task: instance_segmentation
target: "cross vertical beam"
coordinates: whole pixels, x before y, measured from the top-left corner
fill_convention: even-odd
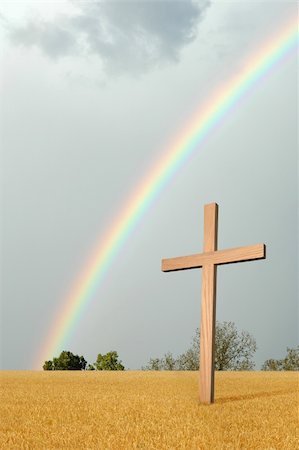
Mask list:
[[[202,266],[202,300],[201,315],[200,338],[200,393],[200,402],[208,404],[214,402],[214,363],[215,329],[216,305],[216,286],[217,266],[213,263]],[[205,205],[204,212],[204,252],[211,252],[217,250],[218,213],[218,205],[215,203]]]

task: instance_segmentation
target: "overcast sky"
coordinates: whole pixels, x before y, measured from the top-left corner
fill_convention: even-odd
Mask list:
[[[298,12],[297,2],[246,1],[118,2],[78,2],[74,1],[1,2],[1,129],[2,173],[1,358],[2,369],[31,369],[52,328],[56,317],[94,248],[142,180],[203,103],[244,67],[247,61]],[[298,58],[294,52],[258,83],[197,150],[189,161],[168,184],[118,256],[63,349],[84,355],[88,362],[94,362],[98,353],[117,350],[126,368],[138,369],[152,357],[161,356],[168,351],[178,355],[187,349],[200,322],[201,270],[161,273],[161,258],[192,254],[202,250],[204,203],[219,203],[219,249],[265,242],[267,246],[267,260],[224,266],[218,269],[217,302],[217,321],[234,321],[238,329],[250,331],[257,340],[256,369],[268,358],[283,358],[287,348],[298,344],[298,160]]]

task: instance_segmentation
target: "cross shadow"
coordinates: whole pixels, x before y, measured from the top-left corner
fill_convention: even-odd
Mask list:
[[[298,390],[278,390],[280,391],[268,392],[261,392],[243,395],[216,398],[215,401],[216,404],[221,404],[229,402],[238,401],[249,400],[258,398],[269,397],[284,395],[284,394],[297,393],[298,395]]]

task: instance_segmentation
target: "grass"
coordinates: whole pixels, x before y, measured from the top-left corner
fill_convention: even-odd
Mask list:
[[[101,450],[142,449],[184,449],[188,450],[215,449],[236,450],[240,449],[285,450],[298,448],[296,433],[298,421],[298,372],[216,372],[215,404],[211,405],[200,405],[198,399],[198,372],[142,372],[138,371],[118,372],[79,372],[55,371],[51,372],[3,371],[1,375],[1,420],[0,449],[60,449],[97,449]]]

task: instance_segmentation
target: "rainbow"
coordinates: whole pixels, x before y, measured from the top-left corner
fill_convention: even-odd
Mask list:
[[[35,365],[39,371],[44,361],[58,354],[78,323],[83,312],[87,307],[115,258],[144,214],[163,188],[198,147],[205,137],[249,90],[296,46],[298,38],[298,32],[297,21],[292,21],[273,39],[260,48],[247,63],[244,69],[225,85],[200,109],[187,126],[174,140],[162,157],[137,188],[101,241],[95,248],[94,252],[71,290],[50,330],[47,340],[43,344]]]

